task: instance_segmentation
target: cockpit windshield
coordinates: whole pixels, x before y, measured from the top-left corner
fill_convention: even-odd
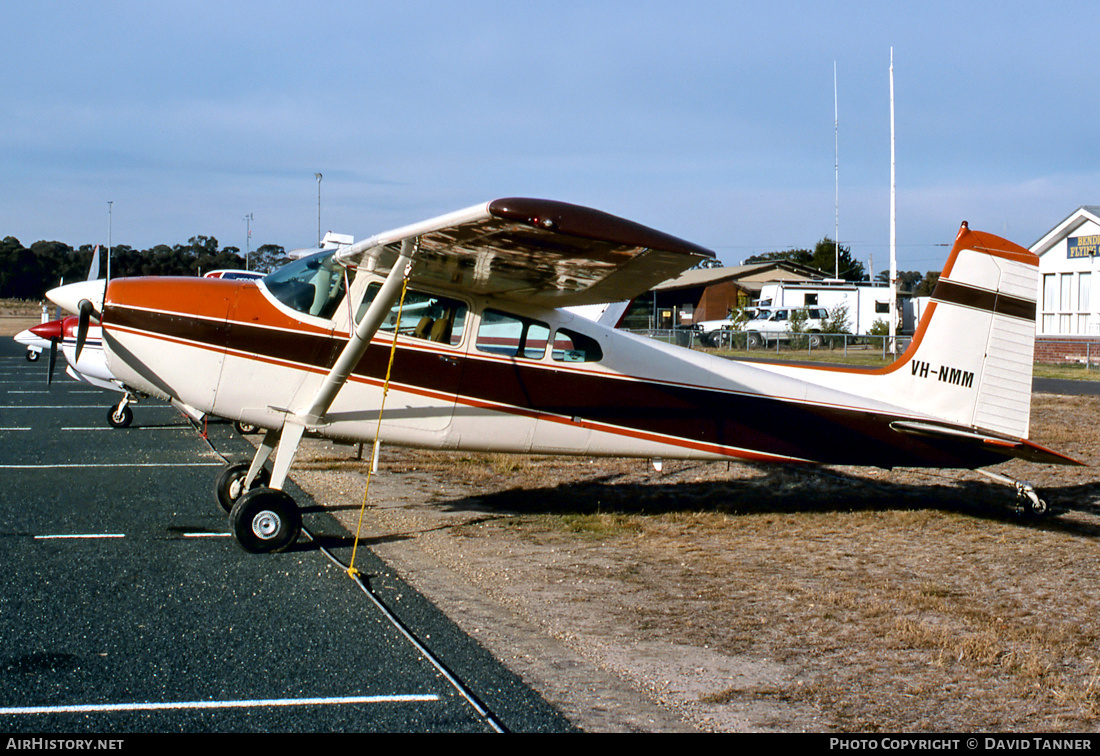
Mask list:
[[[302,258],[278,269],[263,278],[263,282],[270,293],[289,307],[302,313],[327,319],[333,316],[355,271],[349,271],[334,260],[335,250],[325,250]]]

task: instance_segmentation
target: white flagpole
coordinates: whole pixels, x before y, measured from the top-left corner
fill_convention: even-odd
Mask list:
[[[889,349],[891,354],[896,354],[897,298],[896,222],[896,189],[895,144],[894,83],[893,50],[891,46],[889,75],[890,83],[890,103],[891,149],[890,155],[891,167],[890,212],[890,280],[889,323]]]
[[[836,61],[834,60],[834,151],[835,161],[834,165],[835,177],[835,227],[834,234],[835,268],[834,277],[839,279],[839,170],[838,147],[838,108],[837,85],[837,74]]]

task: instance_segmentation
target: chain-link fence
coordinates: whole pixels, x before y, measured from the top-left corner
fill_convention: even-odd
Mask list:
[[[783,334],[781,338],[770,335],[729,330],[706,332],[690,328],[674,329],[636,329],[629,332],[684,347],[711,350],[722,352],[742,352],[759,355],[772,353],[793,358],[797,354],[804,354],[820,357],[822,352],[846,356],[851,352],[867,355],[880,354],[883,360],[891,359],[894,353],[900,354],[907,348],[910,340],[909,336],[895,336],[895,351],[890,351],[890,337],[846,334],[806,333]]]

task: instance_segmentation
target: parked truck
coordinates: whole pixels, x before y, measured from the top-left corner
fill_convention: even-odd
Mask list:
[[[869,334],[876,321],[889,324],[890,289],[889,285],[828,280],[808,282],[779,282],[764,284],[757,304],[760,308],[823,307],[831,313],[838,307],[847,307],[848,319],[847,328],[852,334]],[[898,333],[910,333],[915,329],[916,321],[915,311],[909,296],[899,296],[897,312]]]

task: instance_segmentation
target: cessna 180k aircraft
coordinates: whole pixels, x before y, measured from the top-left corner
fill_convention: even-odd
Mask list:
[[[889,366],[872,370],[734,361],[614,330],[567,312],[564,307],[629,299],[715,255],[699,246],[597,210],[547,200],[501,199],[377,235],[348,246],[307,256],[257,281],[169,278],[114,279],[106,290],[79,283],[49,293],[51,300],[81,314],[82,327],[99,318],[110,369],[129,390],[184,403],[201,411],[268,428],[253,460],[227,467],[215,486],[240,545],[252,552],[282,551],[296,540],[302,524],[299,509],[283,487],[303,434],[440,449],[792,463],[975,469],[1018,457],[1042,463],[1080,464],[1028,440],[1038,258],[1022,247],[962,225],[937,288],[907,352]],[[1029,486],[991,472],[991,477],[1014,484],[1027,509],[1042,514],[1047,506]]]

